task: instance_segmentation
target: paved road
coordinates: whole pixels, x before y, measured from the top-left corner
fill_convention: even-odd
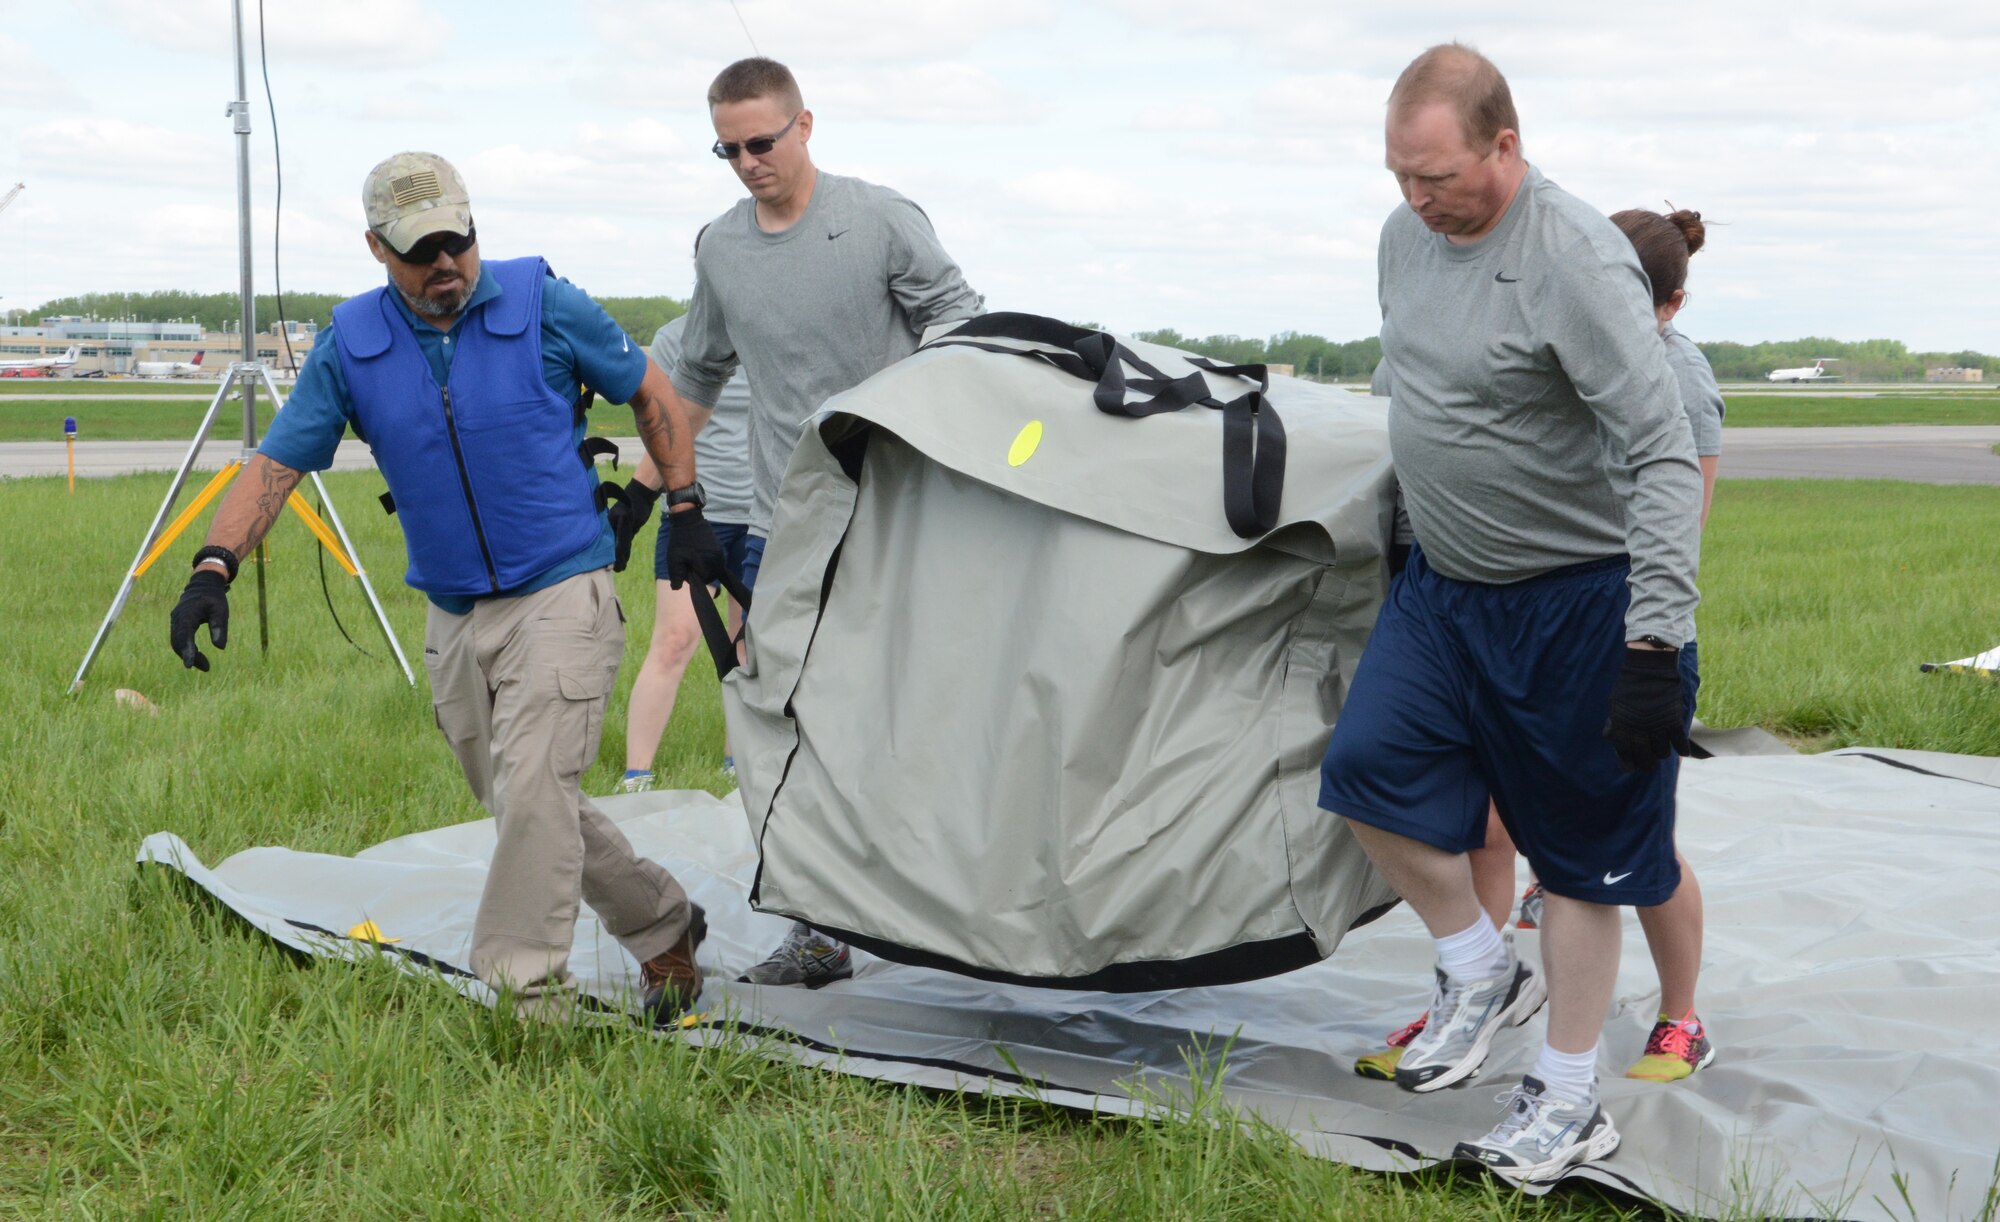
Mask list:
[[[2000,484],[2000,457],[1992,449],[2000,440],[2000,426],[1852,426],[1809,428],[1725,428],[1719,474],[1720,478],[1874,478],[1945,484]]]
[[[1945,484],[1964,483],[2000,484],[2000,458],[1992,450],[2000,441],[2000,426],[1875,426],[1808,428],[1726,428],[1720,474],[1724,478],[1881,478]],[[170,471],[179,465],[188,445],[182,441],[78,442],[78,474],[92,477],[150,470]],[[0,442],[0,476],[62,475],[66,469],[63,442]],[[351,440],[341,444],[334,463],[335,470],[365,469],[373,465],[365,445]],[[239,444],[220,439],[206,445],[197,466],[213,470],[237,455]],[[628,466],[642,451],[635,438],[617,439]]]

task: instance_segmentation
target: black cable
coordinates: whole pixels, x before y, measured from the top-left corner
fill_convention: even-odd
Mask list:
[[[265,22],[264,0],[258,0],[260,70],[265,90],[273,140],[275,194],[274,203],[273,256],[274,296],[277,328],[286,353],[288,366],[295,374],[298,367],[285,324],[281,275],[282,163],[274,97],[269,77]],[[326,547],[316,547],[320,582],[324,601],[330,616],[345,640],[366,657],[373,659],[374,655],[358,644],[345,627],[332,601],[324,564]],[[327,512],[323,494],[318,511],[323,520]],[[251,304],[254,321],[254,300]]]
[[[343,638],[358,651],[372,660],[375,656],[355,641],[345,628],[332,603],[325,567],[326,547],[322,545],[316,548],[320,583],[328,610]],[[324,520],[326,512],[326,503],[323,494],[319,501],[318,511]]]
[[[281,341],[284,345],[289,366],[296,375],[298,363],[289,343],[289,336],[284,327],[284,313],[280,264],[280,242],[282,211],[282,162],[274,99],[269,78],[265,31],[264,0],[258,1],[260,69],[265,89],[273,139],[275,196],[274,203],[273,270],[277,322]]]

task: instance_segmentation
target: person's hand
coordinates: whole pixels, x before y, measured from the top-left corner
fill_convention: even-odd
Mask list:
[[[170,644],[186,666],[206,672],[210,669],[210,661],[196,646],[196,629],[207,623],[213,647],[219,650],[226,648],[229,614],[227,598],[228,579],[220,572],[204,567],[193,573],[171,615],[170,622]]]
[[[1685,694],[1680,672],[1678,651],[1628,646],[1620,672],[1611,694],[1608,720],[1602,735],[1612,744],[1624,772],[1647,772],[1673,753],[1688,755],[1693,748],[1687,736]]]
[[[711,527],[705,520],[699,506],[671,513],[662,527],[670,530],[666,559],[667,575],[672,589],[678,589],[688,581],[706,584],[720,578],[725,568],[724,552]]]
[[[607,508],[607,516],[614,532],[615,546],[614,572],[623,572],[629,562],[633,541],[650,517],[660,494],[659,490],[648,487],[636,478],[624,486],[623,497],[613,497]]]

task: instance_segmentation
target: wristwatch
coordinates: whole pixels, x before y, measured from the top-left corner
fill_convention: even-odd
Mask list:
[[[700,482],[698,480],[685,487],[666,491],[665,500],[669,510],[682,505],[691,505],[697,509],[704,508],[707,500],[705,490]]]

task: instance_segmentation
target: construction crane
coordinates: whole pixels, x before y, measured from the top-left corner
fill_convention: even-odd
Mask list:
[[[25,188],[25,184],[17,181],[4,197],[0,197],[0,212],[4,211]]]

